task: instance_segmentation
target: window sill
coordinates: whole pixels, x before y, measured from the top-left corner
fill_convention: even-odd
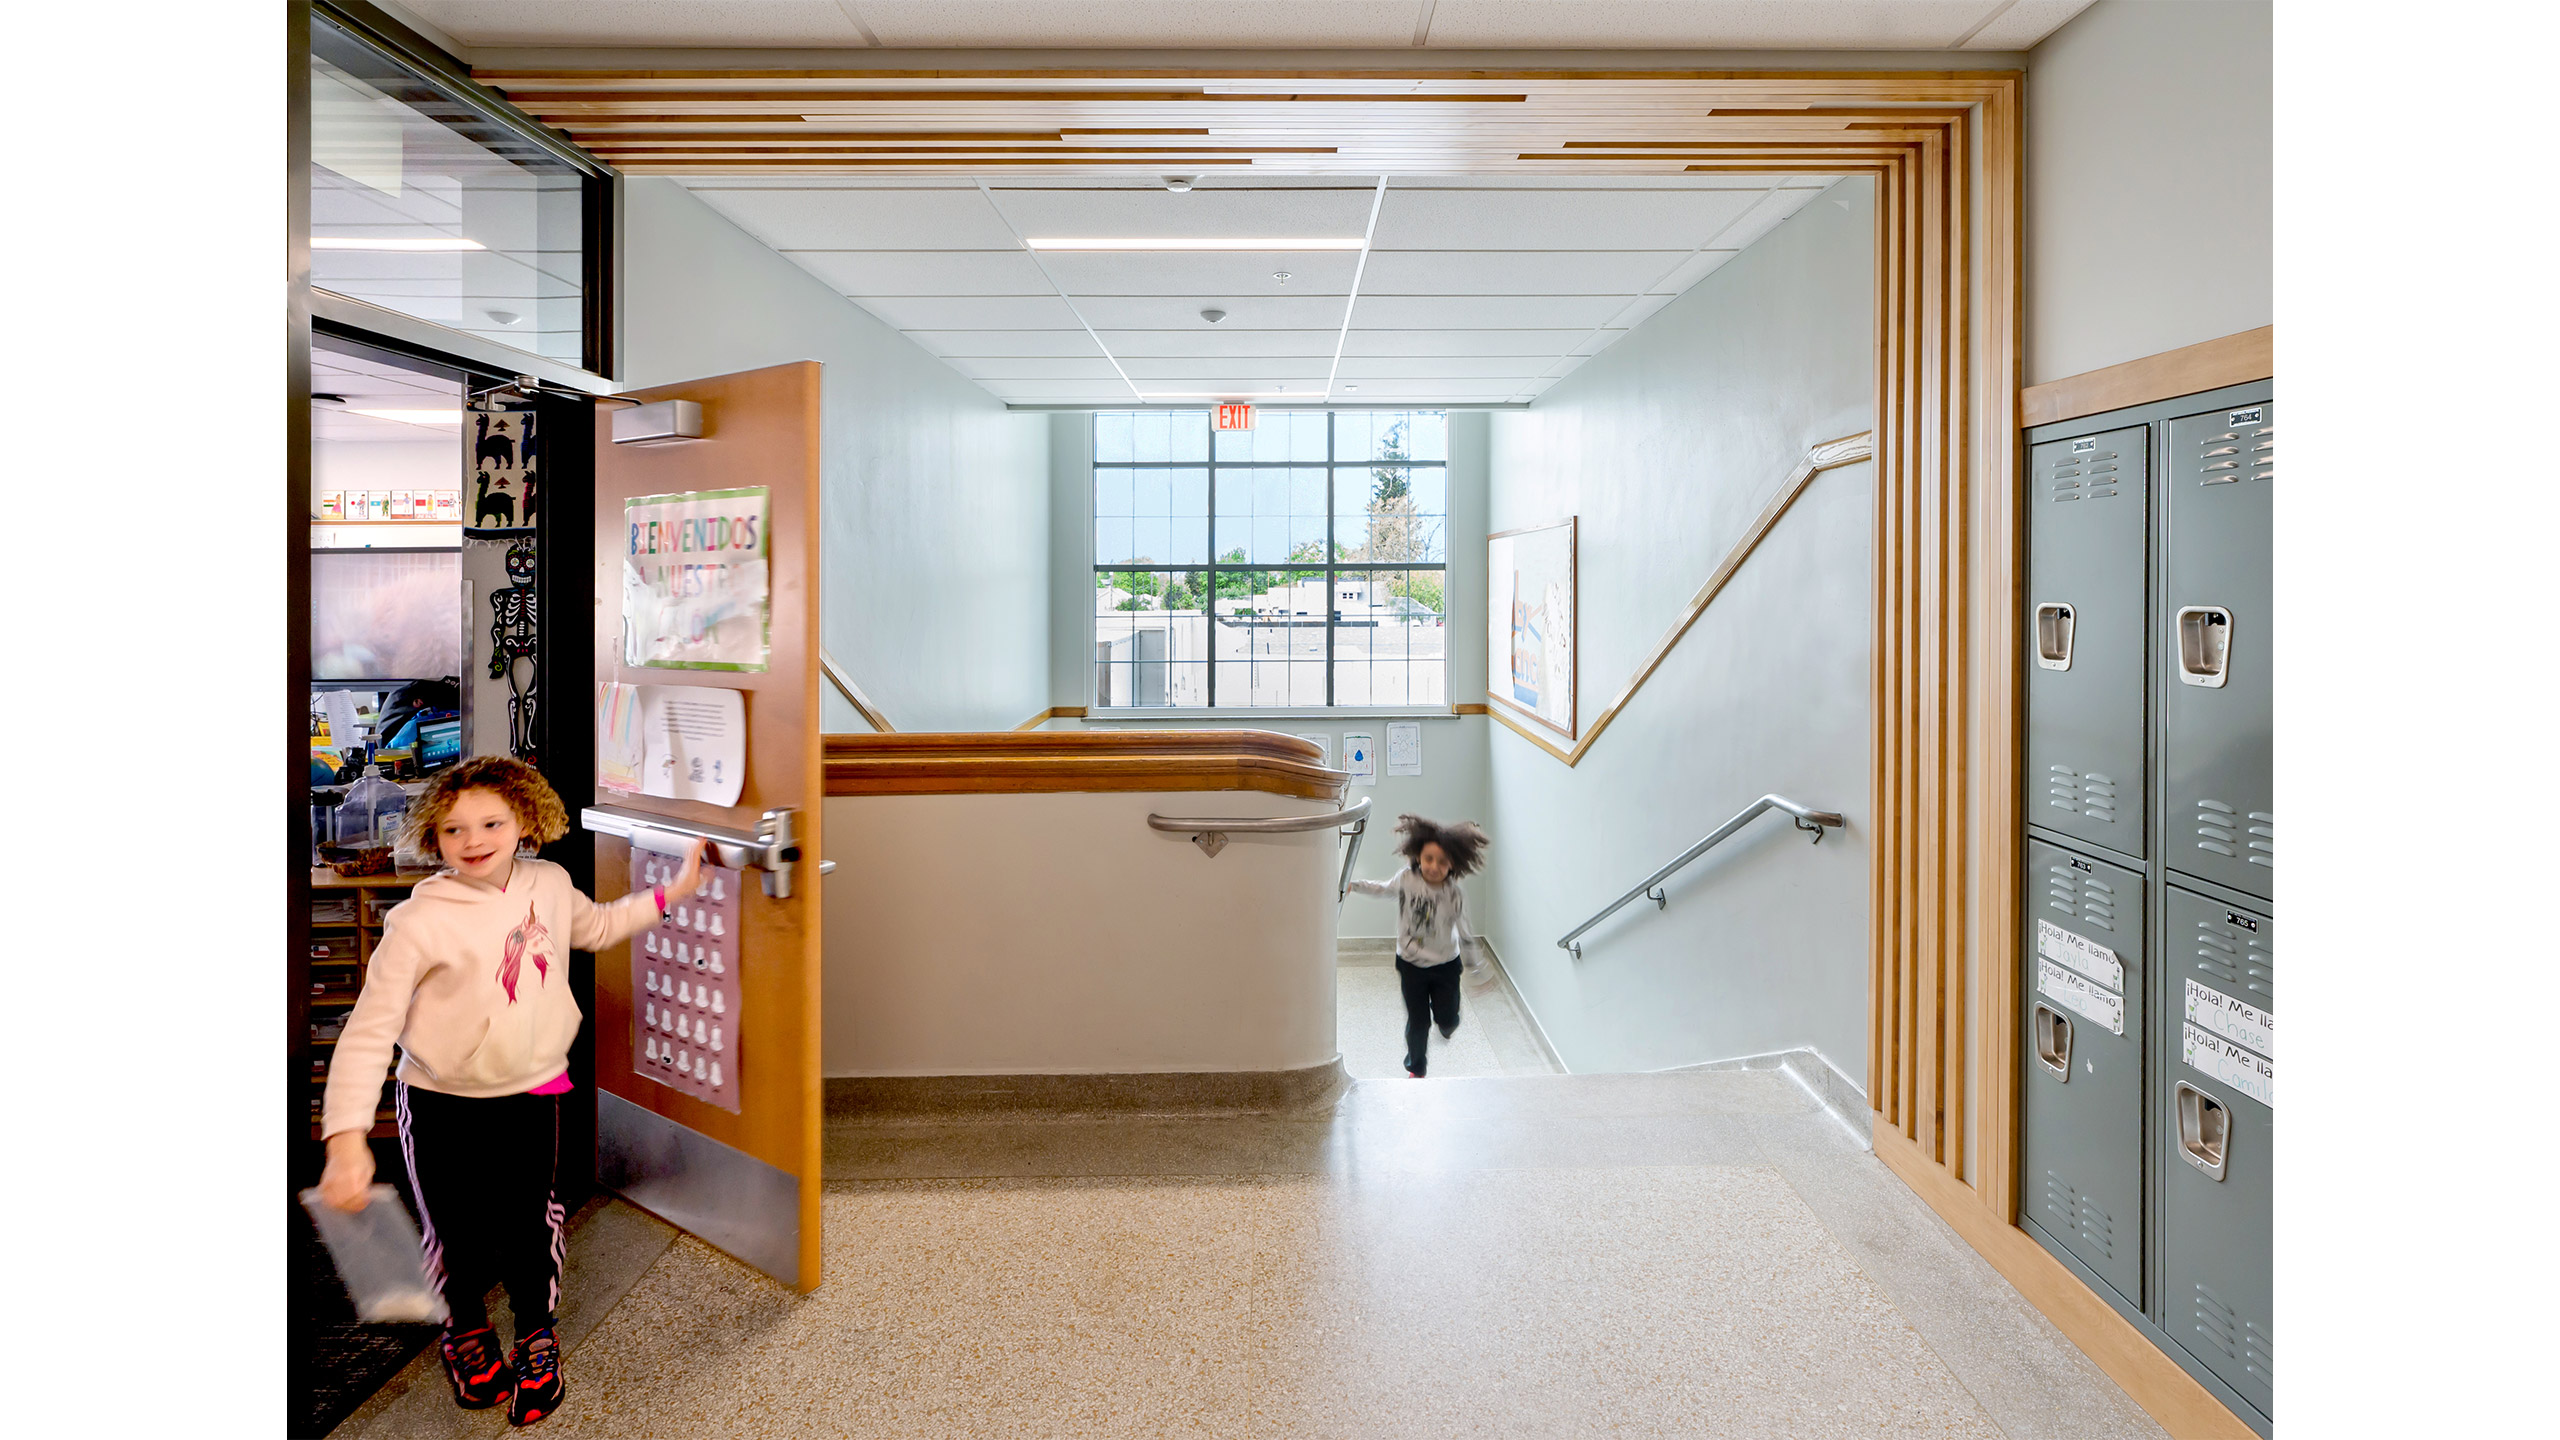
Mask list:
[[[1383,707],[1375,708],[1323,707],[1276,708],[1204,707],[1090,707],[1083,718],[1090,721],[1153,721],[1206,722],[1277,719],[1297,720],[1458,719],[1466,717],[1448,708]]]

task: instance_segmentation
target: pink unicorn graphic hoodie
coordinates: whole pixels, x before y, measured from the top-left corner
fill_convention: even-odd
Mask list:
[[[396,1042],[399,1079],[421,1088],[475,1099],[523,1093],[561,1076],[582,1017],[568,984],[568,950],[608,950],[658,919],[654,898],[645,890],[600,906],[576,889],[563,867],[520,856],[503,891],[442,874],[422,880],[409,898],[388,912],[362,988],[334,1053],[324,1097],[322,1134],[370,1129]]]

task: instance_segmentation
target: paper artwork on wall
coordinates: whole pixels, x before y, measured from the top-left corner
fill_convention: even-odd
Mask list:
[[[599,682],[597,700],[598,786],[610,792],[699,801],[720,806],[735,806],[742,790],[747,744],[742,691],[714,687],[635,685]]]
[[[1573,741],[1578,734],[1576,651],[1578,603],[1576,520],[1569,518],[1561,523],[1498,533],[1488,538],[1488,700]]]
[[[1386,728],[1387,773],[1391,776],[1418,777],[1423,773],[1421,753],[1421,724],[1417,722],[1390,722]]]
[[[1344,736],[1344,767],[1349,773],[1353,784],[1371,785],[1377,781],[1377,759],[1375,735],[1366,733],[1346,732]]]
[[[763,672],[769,665],[768,489],[750,487],[632,497],[626,501],[623,571],[624,664],[636,667]]]

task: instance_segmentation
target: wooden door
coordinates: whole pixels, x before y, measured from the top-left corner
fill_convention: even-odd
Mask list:
[[[819,869],[823,799],[819,719],[819,364],[802,362],[633,393],[642,402],[681,398],[701,405],[701,439],[614,444],[611,405],[597,406],[593,612],[595,715],[610,681],[633,686],[698,686],[742,691],[747,743],[743,780],[734,805],[597,789],[599,805],[722,829],[754,833],[767,812],[788,811],[799,851],[785,899],[772,896],[753,868],[733,873],[736,955],[724,958],[720,1016],[695,1007],[688,981],[685,1063],[714,1061],[694,1040],[718,1020],[723,1105],[650,1056],[667,1019],[654,993],[661,966],[635,963],[634,947],[674,941],[645,937],[597,956],[595,1002],[599,1180],[632,1201],[806,1293],[819,1282],[821,931]],[[634,563],[629,502],[635,497],[764,488],[769,647],[764,670],[690,669],[626,663],[625,568]],[[617,897],[633,887],[632,842],[594,826],[596,896]]]

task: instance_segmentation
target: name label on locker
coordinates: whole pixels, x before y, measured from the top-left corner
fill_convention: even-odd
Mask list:
[[[2273,1062],[2192,1024],[2183,1025],[2183,1061],[2189,1066],[2224,1083],[2273,1109]]]
[[[2037,951],[2041,957],[2059,962],[2120,992],[2125,986],[2123,965],[2114,951],[2047,921],[2038,919]]]
[[[2075,455],[2093,452],[2097,442],[2095,437],[2091,437],[2072,441],[2070,453]]]
[[[2245,409],[2229,412],[2227,424],[2233,427],[2258,424],[2262,422],[2264,413],[2263,407],[2254,407]]]
[[[2084,1016],[2105,1025],[2116,1035],[2123,1035],[2125,1003],[2122,997],[2099,989],[2088,980],[2047,960],[2039,960],[2037,991]]]
[[[2272,1017],[2270,1013],[2218,991],[2191,978],[2185,981],[2186,1019],[2261,1055],[2272,1055]]]

